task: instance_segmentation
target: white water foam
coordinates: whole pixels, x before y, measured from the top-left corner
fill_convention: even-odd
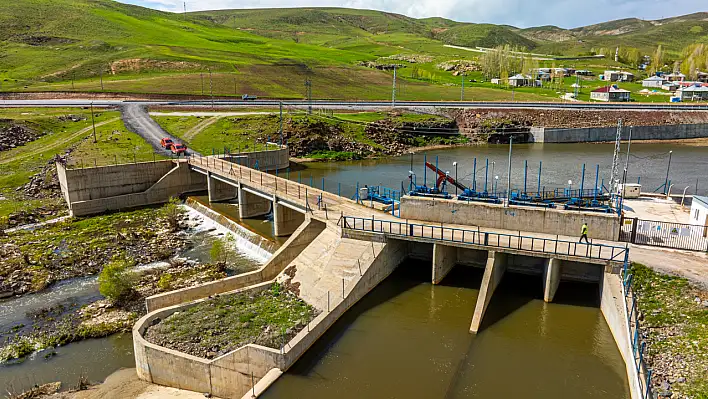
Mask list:
[[[190,219],[197,222],[196,226],[190,228],[188,233],[193,234],[205,232],[215,237],[220,235],[231,238],[235,244],[233,247],[243,255],[248,258],[262,264],[266,263],[272,256],[270,252],[258,245],[250,241],[248,237],[256,235],[239,225],[240,231],[234,232],[218,223],[214,220],[191,207],[186,205],[181,205]]]

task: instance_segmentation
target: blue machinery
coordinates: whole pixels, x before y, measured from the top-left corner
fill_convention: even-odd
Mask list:
[[[612,211],[608,203],[611,199],[610,193],[604,189],[604,179],[599,186],[599,165],[596,166],[595,181],[594,188],[585,189],[585,177],[586,165],[583,163],[580,189],[572,189],[571,185],[567,188],[548,190],[541,186],[542,162],[539,162],[539,168],[537,184],[537,191],[533,192],[528,191],[528,161],[524,163],[524,181],[523,190],[509,190],[509,205],[515,205],[554,208],[562,204],[563,208],[569,210],[604,212],[608,213]],[[489,159],[486,160],[484,183],[483,191],[477,191],[477,158],[474,158],[472,183],[472,187],[468,187],[439,168],[437,155],[435,165],[427,161],[427,155],[425,156],[424,181],[423,185],[417,185],[415,172],[410,171],[409,195],[449,199],[453,197],[446,191],[447,183],[462,191],[457,197],[458,200],[492,203],[501,203],[508,195],[497,191],[497,178],[492,185],[489,181]],[[437,176],[434,187],[427,187],[427,169],[431,169]]]

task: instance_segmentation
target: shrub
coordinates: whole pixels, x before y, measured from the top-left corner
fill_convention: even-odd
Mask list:
[[[165,274],[161,276],[157,283],[158,288],[162,290],[169,290],[171,287],[174,280],[174,279],[173,275],[169,273],[165,273]]]
[[[182,214],[182,210],[179,206],[180,202],[178,198],[172,197],[167,204],[163,206],[162,211],[162,215],[166,220],[169,226],[172,231],[176,231],[179,226],[179,218]]]
[[[98,278],[100,293],[113,302],[120,302],[129,298],[135,292],[133,288],[137,275],[130,269],[134,263],[125,259],[117,259],[105,265]]]
[[[231,260],[232,256],[232,252],[229,245],[229,240],[234,240],[230,235],[224,238],[214,240],[210,252],[210,256],[213,262],[219,265],[226,265]]]

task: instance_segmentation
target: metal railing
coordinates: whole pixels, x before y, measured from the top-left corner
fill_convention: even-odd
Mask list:
[[[639,313],[637,302],[636,295],[632,287],[632,280],[633,276],[628,268],[628,263],[626,263],[622,274],[623,278],[623,282],[622,286],[624,302],[627,315],[627,325],[632,351],[633,362],[632,366],[636,369],[639,386],[641,390],[641,398],[648,399],[652,398],[651,385],[652,370],[647,365],[645,356],[646,350],[646,343],[640,330]]]
[[[478,245],[496,248],[511,249],[535,252],[547,254],[564,255],[592,259],[620,262],[626,262],[628,258],[629,248],[602,244],[587,244],[555,238],[549,238],[501,233],[486,231],[465,229],[440,225],[419,224],[399,221],[385,220],[347,216],[341,216],[340,225],[346,229],[386,234],[392,236],[423,238],[448,242]]]
[[[635,218],[623,218],[620,231],[620,241],[637,244],[687,250],[708,252],[708,227],[704,226],[669,222],[646,220]]]

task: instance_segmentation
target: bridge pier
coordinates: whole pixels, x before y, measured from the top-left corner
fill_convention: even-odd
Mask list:
[[[470,329],[470,333],[476,334],[479,330],[484,314],[494,292],[501,281],[506,269],[507,257],[505,253],[493,251],[489,251],[487,262],[480,289]]]
[[[209,202],[213,202],[231,200],[237,198],[238,188],[230,184],[221,181],[214,178],[211,172],[207,172],[207,182],[208,196]]]
[[[278,203],[275,196],[273,202],[274,234],[276,237],[287,236],[291,235],[305,220],[305,214]]]
[[[452,269],[457,261],[457,247],[442,245],[438,243],[434,243],[433,249],[433,253],[432,284],[439,284]]]
[[[562,263],[561,259],[551,258],[546,261],[544,268],[543,282],[544,298],[544,302],[552,302],[559,285],[561,274],[561,267]]]
[[[268,199],[244,190],[243,184],[239,183],[238,186],[238,194],[239,216],[242,219],[255,217],[265,215],[269,213],[271,209],[271,204],[272,200]]]

